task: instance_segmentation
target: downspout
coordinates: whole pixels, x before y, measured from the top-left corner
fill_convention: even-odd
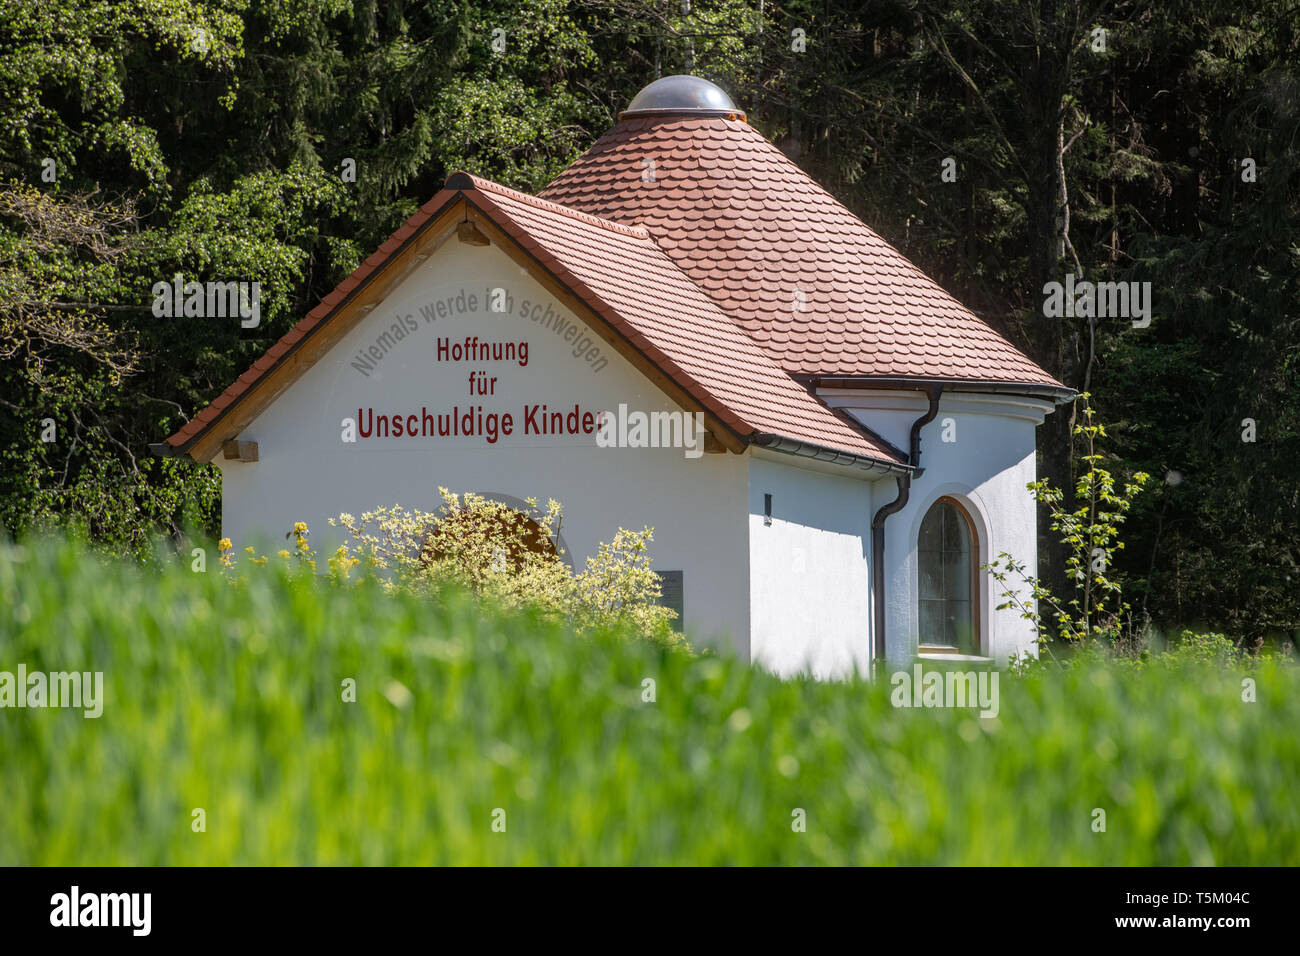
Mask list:
[[[937,416],[943,385],[930,385],[925,387],[929,402],[927,411],[912,424],[910,433],[909,462],[914,472],[896,476],[898,493],[895,499],[881,507],[872,520],[872,558],[874,627],[873,678],[886,658],[885,623],[886,618],[884,557],[885,553],[884,525],[887,518],[903,509],[908,504],[912,474],[919,476],[923,473],[919,463],[921,455],[920,430]]]

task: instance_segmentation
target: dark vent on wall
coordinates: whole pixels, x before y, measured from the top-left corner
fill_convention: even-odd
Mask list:
[[[684,631],[684,572],[680,570],[656,571],[660,579],[662,592],[658,603],[675,611],[678,615],[677,619],[673,624],[675,630]]]

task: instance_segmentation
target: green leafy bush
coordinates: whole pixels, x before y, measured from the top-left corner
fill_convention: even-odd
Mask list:
[[[437,512],[408,511],[400,506],[378,508],[356,518],[348,513],[330,521],[348,530],[354,544],[341,546],[329,562],[334,579],[347,578],[355,567],[382,576],[386,586],[436,596],[450,589],[465,590],[507,608],[532,607],[569,624],[580,635],[601,628],[638,635],[666,645],[684,645],[684,639],[671,628],[677,613],[657,603],[662,594],[659,576],[651,569],[648,547],[654,533],[648,526],[637,532],[620,528],[610,543],[601,543],[596,554],[587,558],[584,571],[574,574],[558,539],[564,516],[561,504],[552,498],[543,512],[534,498],[526,501],[527,513],[471,492],[460,496],[440,487],[443,505]],[[305,525],[295,525],[296,552],[310,562],[312,557],[305,539]]]
[[[1224,666],[1248,664],[1251,656],[1231,639],[1220,633],[1196,633],[1185,629],[1167,653],[1158,657],[1166,663],[1189,661],[1197,663]]]

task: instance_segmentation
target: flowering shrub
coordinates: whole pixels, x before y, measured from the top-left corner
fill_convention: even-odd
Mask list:
[[[435,596],[447,588],[464,589],[506,608],[528,608],[567,622],[580,633],[606,629],[642,636],[662,645],[687,647],[683,637],[672,628],[675,612],[656,603],[661,595],[659,576],[651,569],[648,546],[654,534],[649,526],[637,531],[620,528],[610,543],[602,543],[581,572],[574,574],[559,543],[563,506],[551,499],[542,511],[535,499],[527,499],[527,513],[472,493],[458,495],[440,487],[443,504],[436,512],[409,511],[399,506],[377,508],[355,517],[345,512],[329,522],[348,531],[352,542],[340,545],[328,559],[330,579],[341,585],[352,581],[354,572],[380,580],[385,588]],[[280,550],[279,557],[314,570],[317,564],[306,524],[298,521],[286,537],[293,538],[293,547]],[[219,542],[223,568],[235,568],[230,539]],[[250,563],[264,565],[268,559],[247,548]]]
[[[545,512],[539,511],[535,498],[528,501],[529,514],[471,493],[460,496],[440,487],[444,505],[436,512],[409,511],[399,506],[383,507],[364,513],[358,519],[346,512],[330,522],[347,530],[355,544],[345,552],[371,571],[379,572],[389,587],[435,592],[449,585],[464,588],[508,606],[536,605],[559,610],[570,574],[557,543],[562,513],[559,503],[550,500]]]

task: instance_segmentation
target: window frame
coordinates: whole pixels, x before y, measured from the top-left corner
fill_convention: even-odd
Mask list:
[[[964,504],[952,495],[940,495],[928,505],[917,526],[915,546],[917,557],[916,576],[917,584],[915,608],[918,631],[918,653],[930,656],[983,656],[985,643],[982,622],[982,606],[980,588],[980,539],[975,521]],[[969,649],[943,644],[928,644],[923,642],[919,633],[920,614],[921,551],[920,546],[921,532],[927,518],[932,510],[944,503],[951,504],[965,523],[970,540],[971,574],[970,588],[973,646]]]

